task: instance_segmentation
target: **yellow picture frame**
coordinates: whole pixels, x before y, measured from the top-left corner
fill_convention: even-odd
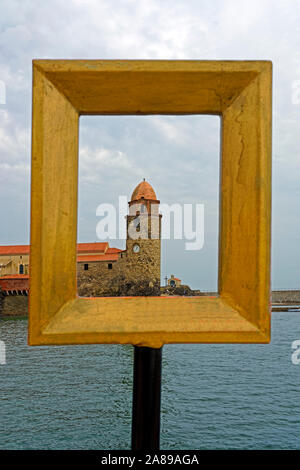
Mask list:
[[[272,111],[272,63],[268,61],[185,61],[33,60],[32,176],[31,187],[31,224],[29,338],[29,345],[62,344],[110,343],[130,344],[158,348],[168,343],[267,343],[270,339],[270,239],[271,217],[271,133]],[[76,278],[77,206],[78,176],[78,132],[80,115],[146,115],[150,114],[215,114],[221,116],[222,127],[221,152],[218,297],[166,297],[78,298]]]

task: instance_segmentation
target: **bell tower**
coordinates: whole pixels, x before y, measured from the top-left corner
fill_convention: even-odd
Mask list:
[[[129,205],[129,214],[127,217],[127,239],[126,243],[127,259],[127,266],[130,271],[130,275],[136,282],[143,281],[149,282],[149,285],[159,287],[160,283],[161,244],[161,214],[159,214],[159,201],[152,186],[144,179],[133,191]]]

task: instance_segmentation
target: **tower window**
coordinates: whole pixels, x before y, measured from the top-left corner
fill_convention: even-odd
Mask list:
[[[24,274],[24,266],[25,265],[21,264],[19,266],[19,274]]]
[[[89,269],[89,265],[88,264],[84,264],[84,269],[85,271]]]
[[[134,219],[134,225],[137,232],[141,231],[140,230],[140,217],[138,217]]]
[[[108,263],[108,269],[112,269],[112,263]]]

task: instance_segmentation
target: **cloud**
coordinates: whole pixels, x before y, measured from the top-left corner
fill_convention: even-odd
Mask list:
[[[288,206],[297,214],[300,145],[298,136],[299,131],[300,105],[292,104],[292,82],[300,79],[300,37],[299,33],[300,7],[298,2],[262,0],[215,0],[190,0],[186,3],[179,0],[80,0],[39,2],[32,0],[2,0],[0,8],[0,80],[5,81],[7,98],[5,105],[0,104],[0,198],[9,198],[10,211],[0,205],[0,218],[6,221],[6,229],[0,232],[0,243],[9,243],[17,233],[22,237],[19,227],[27,227],[24,233],[28,238],[31,105],[31,70],[33,58],[174,59],[272,59],[274,64],[274,107],[273,146],[274,154],[273,173],[274,189],[273,220],[277,220],[273,239],[276,246],[275,258],[280,250],[292,258],[298,250],[298,244],[294,240],[286,250],[284,235],[278,238],[279,226],[284,226],[287,232],[300,232],[299,218],[290,216]],[[150,178],[163,201],[170,201],[179,198],[186,201],[204,198],[213,215],[217,198],[217,167],[218,123],[180,117],[158,116],[131,120],[119,117],[108,119],[105,125],[96,119],[86,118],[81,123],[81,162],[82,202],[86,211],[84,236],[88,237],[94,222],[94,205],[97,199],[120,194],[129,194],[136,181],[144,177]],[[292,285],[298,275],[294,267],[289,271],[283,270],[275,277],[278,283],[288,282]],[[184,269],[186,280],[196,285],[199,280],[196,268]],[[175,267],[171,252],[168,263],[179,270],[183,269],[180,261]],[[208,269],[210,257],[207,253],[203,266]]]
[[[25,129],[17,125],[14,121],[13,116],[9,112],[4,109],[0,111],[0,161],[7,161],[7,162],[23,160],[28,156],[28,151],[30,147],[30,138],[29,129]]]
[[[80,165],[80,177],[81,181],[86,181],[99,183],[102,179],[107,177],[106,174],[109,173],[111,179],[113,174],[118,174],[126,172],[133,173],[138,173],[134,165],[125,153],[119,150],[112,150],[103,148],[99,148],[95,150],[89,149],[88,146],[80,149],[79,157]]]

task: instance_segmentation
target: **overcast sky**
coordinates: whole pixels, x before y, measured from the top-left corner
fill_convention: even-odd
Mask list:
[[[293,90],[300,78],[300,0],[250,0],[214,0],[163,0],[75,0],[71,1],[51,0],[44,2],[29,0],[0,0],[0,80],[6,84],[6,103],[0,105],[0,244],[29,243],[31,92],[32,58],[68,59],[267,59],[273,61],[273,197],[272,280],[273,287],[300,287],[300,99],[292,99]],[[205,246],[200,252],[186,252],[182,241],[163,242],[162,276],[173,273],[194,288],[215,289],[217,280],[218,182],[219,152],[219,118],[210,116],[153,117],[83,117],[80,122],[79,241],[96,241],[96,206],[102,202],[116,202],[120,194],[129,196],[137,183],[144,177],[152,184],[161,202],[205,203]],[[110,245],[123,246],[122,242],[112,241]]]

